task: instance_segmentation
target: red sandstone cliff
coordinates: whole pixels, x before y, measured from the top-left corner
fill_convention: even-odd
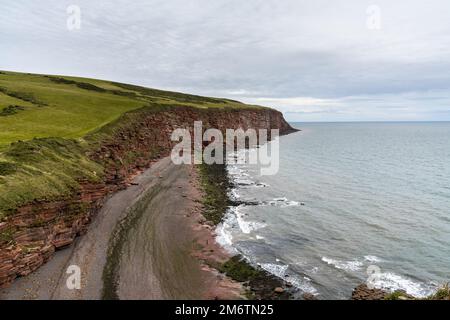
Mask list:
[[[92,218],[101,206],[106,196],[110,193],[126,187],[127,181],[139,171],[149,167],[156,159],[169,155],[174,142],[170,141],[170,135],[175,128],[192,128],[194,121],[203,121],[203,128],[232,129],[279,129],[281,135],[294,131],[284,119],[280,112],[269,109],[201,109],[184,107],[162,112],[141,112],[120,129],[116,131],[88,154],[89,158],[104,165],[106,174],[102,183],[94,184],[80,181],[81,188],[69,199],[47,202],[36,201],[20,208],[5,221],[0,223],[0,232],[8,232],[12,241],[0,240],[0,286],[6,285],[19,276],[28,275],[50,259],[55,250],[71,244],[76,237],[84,233]]]

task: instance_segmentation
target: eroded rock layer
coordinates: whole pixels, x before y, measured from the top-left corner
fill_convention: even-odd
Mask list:
[[[102,181],[94,184],[86,181],[79,181],[80,187],[72,196],[52,201],[41,201],[37,200],[22,207],[0,224],[0,286],[5,286],[17,277],[28,275],[51,258],[55,250],[70,245],[78,235],[82,235],[107,196],[113,192],[125,188],[131,177],[148,167],[157,159],[169,155],[175,143],[169,138],[175,128],[189,128],[192,133],[194,121],[203,121],[203,129],[216,128],[223,132],[227,129],[279,129],[281,135],[294,131],[284,119],[280,112],[269,109],[205,109],[182,107],[168,111],[154,112],[142,112],[129,118],[125,125],[120,126],[110,134],[106,135],[102,142],[91,149],[87,154],[90,159],[102,164],[106,170]]]

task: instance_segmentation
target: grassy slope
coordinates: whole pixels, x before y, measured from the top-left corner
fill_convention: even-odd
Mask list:
[[[0,116],[0,148],[4,148],[12,142],[19,140],[27,140],[37,137],[50,137],[79,138],[113,121],[125,112],[142,107],[150,103],[156,103],[161,105],[180,104],[202,107],[238,107],[243,105],[229,100],[199,97],[138,87],[98,80],[69,77],[63,77],[66,82],[56,81],[62,77],[51,77],[8,72],[0,72],[0,112],[11,105],[25,107],[15,114],[7,116]],[[18,98],[25,95],[25,99],[34,98],[35,103]],[[89,84],[93,87],[79,88],[78,84]]]
[[[82,78],[38,75],[0,71],[0,221],[9,214],[14,213],[15,209],[34,200],[49,200],[71,195],[78,187],[79,179],[95,181],[102,176],[102,166],[88,159],[85,154],[97,139],[103,139],[111,134],[116,126],[125,125],[133,116],[124,117],[124,114],[132,113],[136,110],[163,110],[175,105],[193,106],[199,108],[244,108],[248,106],[235,101],[182,94],[99,80]]]

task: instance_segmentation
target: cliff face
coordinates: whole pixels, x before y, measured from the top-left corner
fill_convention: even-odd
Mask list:
[[[281,135],[294,131],[284,119],[280,112],[269,109],[205,109],[182,107],[170,111],[152,112],[141,112],[106,138],[89,152],[88,158],[102,164],[105,169],[104,180],[95,184],[85,181],[80,181],[80,189],[71,197],[54,201],[35,201],[19,208],[16,213],[8,217],[5,221],[0,224],[0,286],[6,285],[19,276],[24,276],[34,271],[51,258],[55,250],[71,244],[75,238],[85,232],[91,220],[101,206],[107,195],[115,191],[125,188],[131,177],[150,166],[154,161],[170,154],[171,150],[175,143],[170,140],[171,132],[177,128],[193,128],[194,121],[203,121],[203,129],[216,128],[222,131],[226,129],[279,129]]]

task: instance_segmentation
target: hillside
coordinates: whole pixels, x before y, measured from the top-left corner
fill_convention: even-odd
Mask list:
[[[80,138],[119,118],[125,112],[144,107],[164,107],[176,105],[190,106],[202,108],[239,108],[243,107],[242,103],[225,99],[210,98],[145,88],[137,86],[92,79],[28,74],[0,71],[0,136],[0,150],[16,140],[29,140],[35,138],[49,137]]]
[[[235,101],[151,89],[137,86],[92,79],[28,74],[1,71],[0,77],[0,220],[21,206],[36,200],[48,200],[71,195],[79,186],[78,181],[87,179],[94,182],[102,178],[103,167],[87,158],[85,154],[98,142],[113,135],[115,130],[121,126],[126,125],[126,121],[117,121],[126,114],[128,118],[141,112],[156,112],[180,108],[217,109],[221,110],[255,108]]]
[[[170,92],[105,81],[67,77],[0,72],[0,287],[9,283],[17,277],[28,275],[50,259],[56,250],[69,245],[79,236],[87,232],[87,227],[112,193],[127,188],[136,175],[152,166],[155,162],[168,156],[175,143],[169,138],[174,129],[182,127],[192,130],[195,121],[203,121],[203,128],[217,128],[223,132],[229,128],[280,129],[280,134],[292,132],[292,128],[286,122],[280,112],[268,108],[246,105],[235,101]]]

